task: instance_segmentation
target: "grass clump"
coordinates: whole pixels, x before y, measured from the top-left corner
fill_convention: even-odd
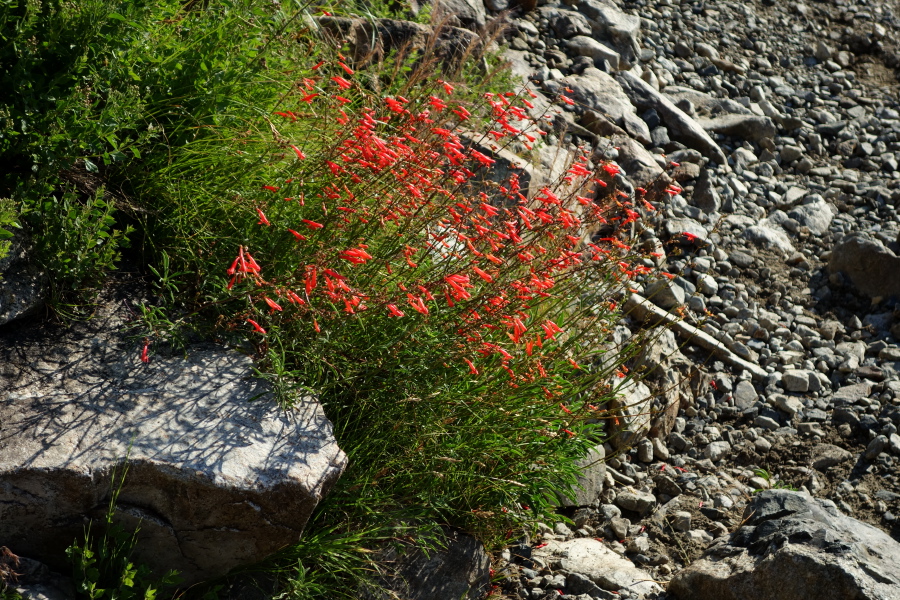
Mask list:
[[[98,280],[114,265],[127,241],[156,284],[158,303],[143,306],[143,354],[193,331],[252,351],[286,407],[310,391],[320,399],[351,464],[333,492],[320,505],[301,543],[267,566],[281,576],[283,597],[351,597],[378,579],[377,549],[408,536],[438,539],[436,523],[463,527],[493,546],[554,511],[558,495],[569,491],[578,473],[573,462],[606,437],[611,416],[606,406],[625,377],[620,367],[627,355],[611,347],[611,330],[621,316],[616,301],[634,277],[648,272],[622,235],[639,216],[627,195],[615,190],[616,165],[592,162],[586,150],[574,151],[568,170],[551,182],[517,169],[501,173],[494,151],[532,152],[545,134],[527,93],[490,87],[491,73],[441,54],[438,46],[352,63],[350,49],[333,44],[306,6],[234,0],[206,3],[84,1],[6,3],[3,34],[20,42],[3,50],[7,73],[38,72],[23,99],[0,93],[0,107],[14,121],[29,117],[0,147],[0,155],[14,159],[0,191],[20,203],[50,275],[74,290]],[[86,544],[72,554],[85,573],[93,568]]]

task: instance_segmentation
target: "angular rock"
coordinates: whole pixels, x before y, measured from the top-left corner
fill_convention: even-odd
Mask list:
[[[880,241],[861,234],[851,234],[833,248],[828,267],[829,273],[842,273],[849,279],[857,290],[871,297],[900,297],[900,258]]]
[[[743,231],[742,236],[754,243],[762,247],[780,251],[784,254],[792,254],[795,249],[788,235],[780,228],[776,226],[762,225],[752,226]]]
[[[648,374],[654,376],[662,376],[664,371],[676,363],[687,364],[687,360],[680,351],[676,337],[670,329],[659,328],[647,338],[635,361],[635,368],[646,368]]]
[[[560,567],[571,573],[582,574],[605,590],[617,591],[624,588],[638,597],[653,597],[663,591],[649,573],[634,566],[632,562],[611,550],[602,542],[589,538],[579,538],[563,542],[549,541],[546,546],[534,551],[534,555],[546,562],[559,561]]]
[[[155,358],[148,365],[140,362],[137,348],[125,348],[98,337],[92,342],[19,346],[15,356],[0,357],[13,367],[0,374],[0,468],[0,540],[18,553],[39,558],[55,569],[65,568],[65,548],[84,532],[85,517],[98,518],[106,512],[113,469],[120,475],[127,460],[128,472],[118,498],[117,518],[129,529],[141,524],[141,540],[134,558],[160,573],[176,568],[187,584],[223,575],[233,568],[255,562],[298,540],[311,512],[341,475],[347,461],[332,435],[330,423],[314,398],[303,399],[287,413],[270,398],[263,382],[252,378],[251,359],[231,350],[195,349],[185,358]]]
[[[742,380],[737,384],[733,393],[734,404],[739,408],[744,409],[748,408],[754,404],[758,398],[758,394],[750,381]]]
[[[731,451],[731,445],[725,441],[716,441],[710,443],[704,450],[704,456],[714,462],[716,462],[726,456]]]
[[[576,463],[581,472],[577,481],[577,486],[570,497],[560,497],[560,505],[565,506],[589,506],[598,498],[603,490],[606,474],[605,451],[602,444],[598,444],[591,449],[587,455]]]
[[[807,392],[809,389],[810,372],[803,370],[787,370],[783,375],[782,382],[787,390],[793,392]]]
[[[588,56],[594,61],[595,65],[601,65],[605,60],[614,68],[619,68],[621,57],[615,50],[590,37],[584,35],[580,35],[567,40],[566,45],[573,54],[580,56]]]
[[[701,224],[693,219],[687,218],[672,218],[665,221],[663,227],[665,233],[667,237],[681,243],[686,243],[690,245],[699,244],[705,244],[709,238],[709,231]]]
[[[847,460],[851,459],[853,455],[848,451],[832,444],[818,444],[812,448],[811,457],[811,463],[814,468],[820,471],[825,471],[829,468]]]
[[[831,501],[816,499],[802,493],[783,490],[766,490],[757,494],[744,511],[744,524],[730,539],[711,546],[703,557],[676,574],[667,589],[670,594],[681,600],[745,600],[749,598],[764,600],[805,600],[822,597],[824,589],[828,598],[838,600],[887,600],[895,598],[900,587],[900,544],[881,530],[842,514]]]
[[[569,88],[572,92],[566,92],[579,104],[579,110],[591,109],[603,114],[607,114],[615,124],[630,132],[637,137],[649,143],[650,139],[649,129],[644,121],[638,117],[633,106],[617,81],[607,73],[590,66],[579,75],[570,75],[556,82],[547,85],[555,89]]]
[[[610,142],[619,148],[619,157],[617,161],[631,182],[638,187],[646,187],[655,189],[667,187],[671,182],[670,178],[654,159],[650,152],[642,145],[627,135],[613,135]]]
[[[836,210],[831,204],[820,198],[816,201],[798,206],[788,212],[788,216],[794,219],[802,226],[807,227],[812,235],[820,236],[828,232],[831,223],[835,214]]]
[[[638,513],[642,516],[646,515],[656,505],[656,500],[653,494],[637,491],[625,491],[616,495],[616,505],[625,510]]]
[[[691,198],[691,203],[708,214],[714,213],[719,211],[721,207],[721,202],[719,194],[716,188],[718,187],[717,183],[706,170],[695,185],[693,194]]]
[[[751,141],[758,141],[764,138],[771,138],[775,136],[776,130],[774,122],[768,117],[752,115],[727,114],[710,119],[699,119],[698,123],[707,131],[723,134]]]
[[[688,146],[700,151],[705,156],[716,163],[723,166],[727,165],[727,160],[721,149],[703,128],[692,118],[673,104],[670,100],[632,73],[627,71],[619,73],[617,77],[626,95],[630,98],[633,105],[642,110],[654,109],[668,128],[670,133]]]
[[[649,300],[661,308],[670,309],[683,305],[685,300],[685,291],[682,287],[667,279],[660,279],[648,285],[645,290],[645,294]]]
[[[587,17],[591,23],[594,37],[612,42],[624,60],[623,68],[630,68],[635,62],[640,53],[639,33],[640,29],[640,19],[636,16],[627,14],[612,5],[596,0],[581,0],[578,4],[579,12]]]
[[[611,442],[617,448],[628,447],[633,444],[636,440],[644,437],[649,429],[652,416],[647,408],[651,398],[650,390],[643,382],[635,380],[627,380],[616,388],[617,397],[610,404],[610,411],[617,416],[619,424],[613,428]]]
[[[484,3],[480,0],[436,0],[434,10],[437,14],[439,20],[444,17],[456,17],[463,27],[476,31],[484,27],[486,20],[486,15]]]

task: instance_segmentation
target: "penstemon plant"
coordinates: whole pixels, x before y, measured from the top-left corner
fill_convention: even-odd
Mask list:
[[[649,271],[626,255],[631,249],[613,233],[593,242],[590,235],[600,227],[619,231],[640,216],[618,193],[602,194],[619,168],[611,163],[592,166],[585,151],[579,154],[561,179],[528,198],[516,172],[503,181],[486,184],[484,175],[496,161],[480,150],[491,142],[472,143],[464,125],[478,116],[493,144],[517,141],[527,148],[546,133],[528,113],[533,107],[526,94],[486,94],[480,107],[453,102],[453,86],[445,82],[411,100],[401,96],[373,99],[350,82],[354,70],[338,59],[341,75],[324,76],[325,63],[319,62],[275,114],[273,153],[279,177],[262,184],[252,208],[266,237],[257,249],[240,245],[228,269],[226,288],[246,306],[230,318],[231,327],[247,327],[265,351],[270,329],[304,331],[328,358],[326,347],[339,331],[386,329],[400,354],[404,343],[414,343],[417,361],[451,372],[463,367],[467,375],[530,393],[537,389],[547,400],[566,401],[567,382],[597,348],[583,338],[598,324],[611,322],[615,307],[612,297],[632,275]],[[339,376],[347,382],[391,360],[381,356],[374,363],[341,365]],[[314,113],[319,130],[293,130],[300,111]],[[306,146],[325,149],[312,158]]]

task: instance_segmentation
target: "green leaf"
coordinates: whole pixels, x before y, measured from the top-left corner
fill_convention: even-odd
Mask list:
[[[95,164],[91,161],[90,160],[85,158],[84,161],[85,170],[91,173],[97,173],[99,170],[96,164]]]
[[[126,19],[124,16],[120,14],[115,12],[112,12],[107,15],[108,17],[109,18],[114,20],[125,21]]]

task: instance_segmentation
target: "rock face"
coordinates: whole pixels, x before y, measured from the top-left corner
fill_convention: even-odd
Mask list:
[[[55,568],[64,568],[64,550],[83,533],[87,517],[99,518],[108,507],[112,472],[129,468],[119,496],[117,518],[127,527],[140,527],[137,559],[158,572],[176,568],[187,584],[225,574],[234,567],[252,563],[298,540],[310,513],[341,475],[347,459],[332,436],[330,423],[315,399],[306,398],[286,413],[274,403],[262,381],[251,379],[250,358],[218,348],[193,349],[186,358],[155,359],[147,365],[139,361],[139,349],[120,347],[105,337],[65,344],[19,346],[0,358],[0,482],[0,543],[23,555],[38,558]]]
[[[828,267],[830,273],[841,273],[848,277],[854,286],[860,291],[870,296],[900,296],[900,258],[878,241],[861,235],[852,235],[836,246],[832,252]]]
[[[769,489],[758,494],[745,510],[745,524],[728,540],[711,546],[704,557],[676,575],[667,590],[677,598],[696,600],[734,600],[750,598],[765,600],[804,600],[825,595],[833,600],[886,600],[896,598],[900,583],[900,545],[881,530],[844,515],[828,500],[815,499],[803,493]]]

